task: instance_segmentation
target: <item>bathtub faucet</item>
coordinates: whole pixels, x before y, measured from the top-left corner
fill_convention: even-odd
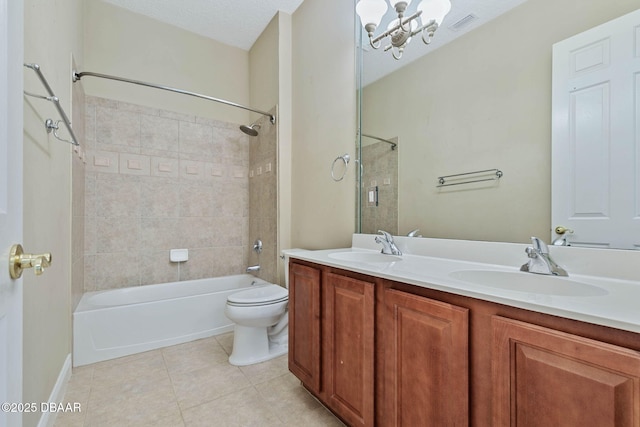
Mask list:
[[[256,266],[251,266],[247,267],[246,272],[255,272],[260,270],[260,265],[254,265]]]

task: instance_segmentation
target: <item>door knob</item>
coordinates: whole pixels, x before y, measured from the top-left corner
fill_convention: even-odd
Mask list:
[[[45,268],[49,267],[52,261],[51,253],[37,254],[25,254],[23,248],[20,244],[16,244],[11,247],[9,262],[9,271],[12,279],[16,279],[20,278],[24,269],[33,267],[35,275],[41,275]]]
[[[561,235],[566,234],[564,233],[572,234],[573,232],[574,231],[563,226],[557,226],[554,230],[556,234]]]

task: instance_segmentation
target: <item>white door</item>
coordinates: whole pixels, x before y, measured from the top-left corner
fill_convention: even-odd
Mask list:
[[[568,239],[574,246],[583,246],[640,249],[640,9],[558,43],[553,46],[552,131],[552,227],[564,226],[575,231]]]
[[[10,279],[8,268],[9,251],[13,243],[21,243],[22,235],[22,164],[23,104],[22,100],[23,74],[23,0],[0,0],[0,404],[4,404],[0,411],[0,426],[22,426],[22,415],[17,404],[22,402],[22,281]],[[16,406],[6,406],[14,402]]]

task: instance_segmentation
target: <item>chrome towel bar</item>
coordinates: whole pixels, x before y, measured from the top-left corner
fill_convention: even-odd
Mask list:
[[[437,177],[439,185],[435,187],[441,187],[465,184],[488,181],[494,181],[499,179],[503,176],[503,172],[498,169],[488,169],[490,170],[485,170]],[[446,182],[452,178],[454,178],[452,182]],[[464,177],[466,178],[459,178]]]
[[[62,119],[55,122],[51,119],[48,119],[44,122],[48,133],[53,131],[54,136],[61,141],[69,143],[75,146],[80,146],[78,140],[71,127],[71,122],[60,104],[59,99],[55,94],[44,76],[38,64],[33,63],[29,64],[25,63],[23,65],[27,68],[32,69],[36,74],[42,83],[49,95],[47,96],[40,95],[25,91],[24,92],[25,95],[42,99],[52,102],[55,106]],[[71,141],[61,138],[57,133],[59,121],[63,121],[71,137]]]

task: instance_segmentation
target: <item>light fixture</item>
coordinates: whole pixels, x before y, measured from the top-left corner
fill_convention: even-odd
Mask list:
[[[442,21],[451,8],[450,0],[422,0],[417,6],[417,11],[405,19],[404,14],[412,0],[404,0],[398,1],[392,0],[397,18],[392,21],[385,32],[375,37],[374,33],[388,9],[387,0],[360,0],[356,6],[356,11],[369,38],[370,44],[374,49],[380,48],[384,39],[390,37],[390,44],[384,47],[384,51],[391,50],[393,56],[396,60],[400,59],[405,48],[413,36],[420,34],[424,43],[429,44]]]

